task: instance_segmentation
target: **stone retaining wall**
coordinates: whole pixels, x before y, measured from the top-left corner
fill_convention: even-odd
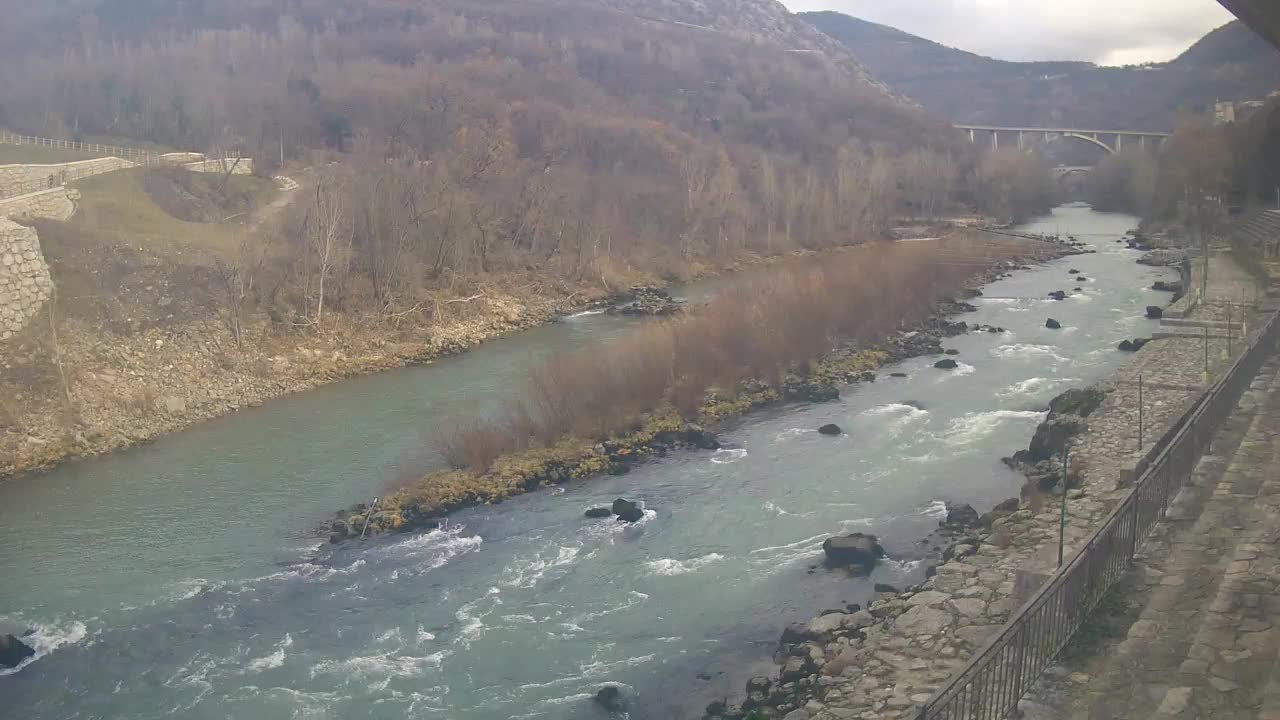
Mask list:
[[[0,341],[7,340],[23,329],[33,319],[53,292],[53,283],[42,253],[36,231],[7,219],[0,218]]]
[[[44,218],[58,220],[68,220],[74,212],[74,200],[78,198],[78,191],[61,186],[53,189],[40,191],[3,199],[0,199],[0,218],[16,218],[25,219]]]
[[[59,186],[80,179],[135,166],[135,163],[116,157],[108,157],[74,162],[55,164],[34,164],[0,165],[0,199],[26,194]]]

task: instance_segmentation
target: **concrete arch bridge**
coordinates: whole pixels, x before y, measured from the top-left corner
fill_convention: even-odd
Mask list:
[[[992,149],[999,149],[1002,141],[1007,145],[1011,143],[1021,151],[1030,139],[1042,139],[1046,142],[1058,138],[1068,138],[1092,144],[1101,148],[1109,154],[1115,154],[1127,146],[1146,147],[1149,143],[1159,147],[1170,137],[1170,133],[1151,131],[1113,130],[1099,130],[1075,128],[1013,127],[978,125],[954,125],[958,129],[967,132],[970,142],[977,142],[981,138],[989,137]]]

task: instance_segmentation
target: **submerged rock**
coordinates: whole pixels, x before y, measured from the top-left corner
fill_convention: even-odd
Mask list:
[[[853,533],[846,536],[833,536],[824,541],[822,546],[827,564],[831,566],[850,567],[861,573],[869,573],[876,563],[885,553],[875,536],[861,533]]]
[[[617,713],[622,713],[627,711],[627,702],[619,687],[610,685],[600,688],[593,699],[594,702],[610,712]]]
[[[1068,270],[1068,273],[1073,275],[1081,273],[1078,269],[1072,268]]]
[[[960,352],[958,349],[950,348],[945,350],[944,349],[944,354],[948,355],[952,355],[952,356],[960,354]]]
[[[612,505],[612,513],[618,516],[619,520],[633,523],[638,521],[644,517],[644,512],[636,502],[631,501],[621,498],[617,498]]]
[[[1158,306],[1146,306],[1146,317],[1150,319],[1161,319],[1163,315],[1163,309]]]
[[[35,650],[10,633],[0,637],[0,667],[11,668],[15,667],[28,658],[35,655]]]
[[[906,400],[901,402],[901,404],[922,411],[926,409],[923,403],[913,400]]]
[[[1065,300],[1066,296],[1065,291],[1058,290],[1049,293],[1048,296],[1053,299],[1059,301]]]
[[[1052,318],[1048,318],[1045,323],[1045,327],[1049,329],[1061,329],[1061,325],[1060,322]]]
[[[1120,351],[1133,352],[1137,351],[1150,341],[1149,339],[1141,338],[1137,338],[1132,340],[1124,340],[1119,343],[1118,348]]]
[[[607,507],[594,507],[586,510],[583,516],[590,518],[598,518],[609,517],[614,514],[611,508]]]
[[[837,424],[825,424],[818,428],[818,432],[824,435],[833,436],[842,435],[842,430]]]
[[[898,372],[889,373],[890,377],[899,378],[904,378],[908,377],[908,373]]]
[[[1151,290],[1178,293],[1182,292],[1182,283],[1179,281],[1170,281],[1156,280],[1151,287]]]
[[[935,362],[934,367],[938,369],[943,369],[948,370],[957,368],[958,364],[955,360],[948,358]]]

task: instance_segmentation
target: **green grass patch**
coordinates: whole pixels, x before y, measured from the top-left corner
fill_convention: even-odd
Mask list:
[[[1140,616],[1142,605],[1135,573],[1129,572],[1106,593],[1065,647],[1059,657],[1059,662],[1073,670],[1079,670],[1101,654],[1110,645],[1123,639],[1132,625]]]
[[[0,165],[17,164],[54,164],[78,161],[108,156],[108,153],[94,153],[72,150],[31,145],[20,145],[0,144]]]
[[[181,219],[159,204],[146,189],[148,169],[135,168],[105,174],[78,181],[72,185],[81,192],[77,214],[68,222],[71,226],[85,229],[90,234],[113,241],[145,246],[157,251],[198,249],[227,257],[237,251],[244,229],[239,223],[192,222]],[[224,193],[240,199],[244,213],[270,200],[276,191],[271,181],[249,176],[234,176],[228,178]],[[201,185],[222,179],[217,174],[198,181]]]

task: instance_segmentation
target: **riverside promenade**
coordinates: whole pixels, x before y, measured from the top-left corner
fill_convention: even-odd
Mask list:
[[[777,683],[754,681],[739,712],[765,706],[787,720],[917,718],[938,689],[995,635],[1029,595],[1056,570],[1060,522],[1064,521],[1065,555],[1070,559],[1125,496],[1153,453],[1155,444],[1226,370],[1274,308],[1227,252],[1209,257],[1209,279],[1204,292],[1189,292],[1153,339],[1101,387],[1106,396],[1074,441],[1071,465],[1082,481],[1067,492],[1065,518],[1056,498],[1031,495],[1002,504],[989,527],[962,532],[924,583],[900,593],[885,593],[860,612],[825,614],[797,632]],[[1169,717],[1255,717],[1280,719],[1280,715],[1216,715],[1225,701],[1204,699],[1201,713],[1197,692],[1231,693],[1254,687],[1239,696],[1260,709],[1268,680],[1258,675],[1275,657],[1270,617],[1279,609],[1271,600],[1279,560],[1270,547],[1280,536],[1280,510],[1263,502],[1276,483],[1255,471],[1276,461],[1270,441],[1280,429],[1280,391],[1274,360],[1265,367],[1241,406],[1220,432],[1237,434],[1244,452],[1231,475],[1208,494],[1217,503],[1201,527],[1207,538],[1173,548],[1144,545],[1145,558],[1169,565],[1143,569],[1153,588],[1196,588],[1190,603],[1204,601],[1206,615],[1169,615],[1168,600],[1156,600],[1150,614],[1130,629],[1132,644],[1101,659],[1095,672],[1070,672],[1058,668],[1023,701],[1029,718],[1146,718],[1160,706]],[[1201,462],[1204,478],[1223,457],[1211,454]],[[1210,551],[1221,570],[1220,576],[1201,564]],[[1171,645],[1159,655],[1142,644],[1163,642]],[[737,717],[733,708],[708,715]],[[1280,697],[1280,677],[1273,694]]]

